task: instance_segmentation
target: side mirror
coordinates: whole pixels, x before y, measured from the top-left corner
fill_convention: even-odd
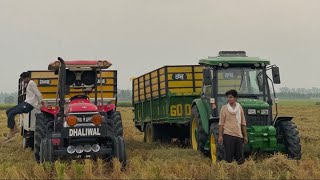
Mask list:
[[[205,68],[203,71],[203,76],[204,84],[203,82],[204,86],[212,85],[212,70],[209,68]]]
[[[279,67],[272,67],[272,72],[273,80],[274,84],[280,84],[281,83],[280,74]]]

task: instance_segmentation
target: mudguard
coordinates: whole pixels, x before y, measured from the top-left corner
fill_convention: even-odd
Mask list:
[[[274,121],[273,125],[275,126],[273,127],[277,127],[279,122],[284,121],[290,121],[294,118],[291,116],[281,116],[277,117]]]
[[[202,125],[204,129],[205,133],[209,134],[209,116],[208,109],[205,103],[202,99],[195,99],[192,104],[192,107],[196,106],[198,109],[200,116]]]

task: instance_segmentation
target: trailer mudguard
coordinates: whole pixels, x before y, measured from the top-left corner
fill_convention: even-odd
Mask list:
[[[192,109],[195,105],[198,109],[198,113],[199,112],[202,125],[204,129],[205,133],[209,134],[209,115],[207,106],[206,106],[204,101],[201,99],[195,99],[192,104]]]

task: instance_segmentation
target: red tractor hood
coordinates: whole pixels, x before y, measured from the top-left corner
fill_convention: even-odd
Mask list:
[[[97,112],[98,110],[97,106],[95,105],[89,101],[77,99],[78,100],[71,101],[68,107],[67,112],[67,113],[71,113],[86,112]]]

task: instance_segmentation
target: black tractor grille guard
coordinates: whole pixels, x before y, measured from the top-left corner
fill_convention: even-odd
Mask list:
[[[260,126],[264,126],[269,125],[269,121],[268,120],[269,116],[265,115],[247,115],[245,116],[246,120],[247,127],[253,126],[255,125]]]

